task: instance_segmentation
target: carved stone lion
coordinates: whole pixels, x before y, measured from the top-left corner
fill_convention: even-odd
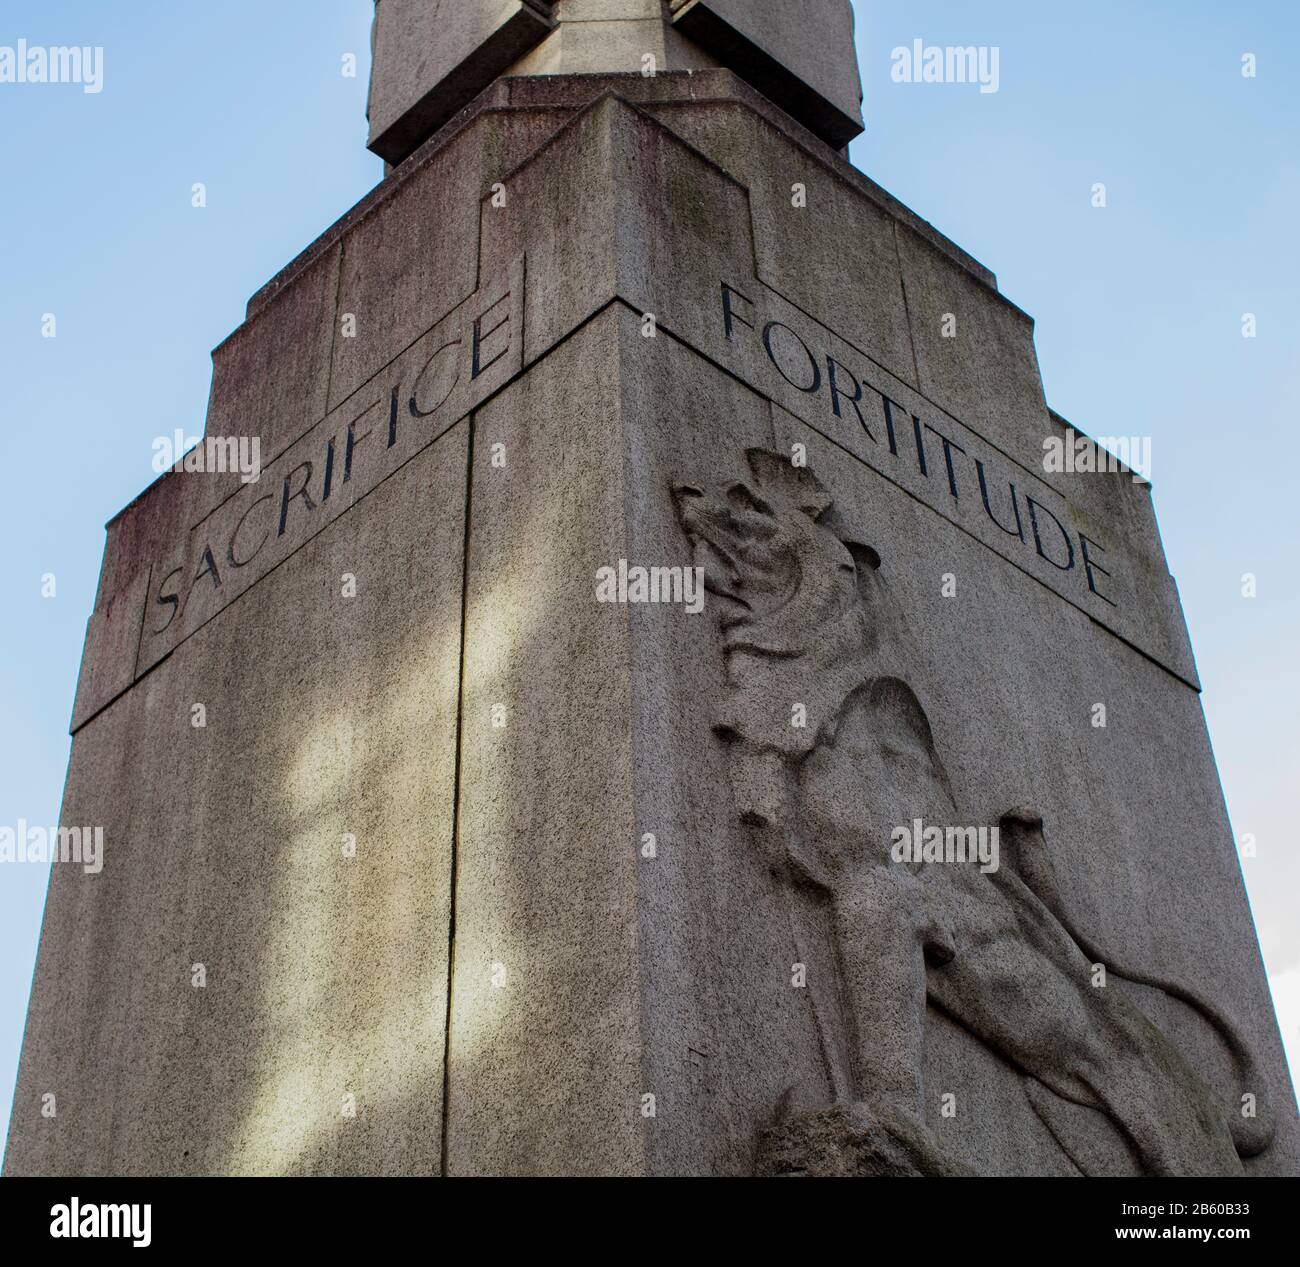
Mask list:
[[[831,1103],[782,1109],[760,1134],[758,1169],[764,1173],[960,1173],[966,1167],[944,1154],[925,1124],[922,1073],[927,1000],[1020,1071],[1029,1101],[1067,1156],[1086,1175],[1131,1170],[1170,1175],[1241,1173],[1240,1157],[1266,1149],[1274,1131],[1253,1057],[1231,1024],[1193,990],[1117,965],[1073,929],[1059,900],[1041,818],[1033,809],[1015,808],[1000,818],[1006,865],[988,874],[971,864],[895,863],[888,848],[893,827],[914,821],[963,823],[926,714],[911,680],[921,662],[873,549],[845,539],[837,529],[831,496],[812,473],[773,452],[749,450],[748,475],[711,490],[684,483],[674,489],[679,518],[719,610],[727,692],[714,729],[728,748],[737,818],[781,883],[796,952],[827,969],[810,975],[808,985]],[[1093,984],[1097,960],[1129,980],[1163,989],[1196,1009],[1220,1033],[1236,1061],[1244,1090],[1260,1097],[1258,1116],[1245,1118],[1217,1099],[1123,989]]]

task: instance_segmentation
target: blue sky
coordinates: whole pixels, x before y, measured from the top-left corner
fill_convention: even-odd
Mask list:
[[[1151,435],[1156,504],[1171,568],[1178,580],[1205,689],[1204,701],[1235,829],[1258,837],[1245,874],[1293,1065],[1300,1062],[1300,872],[1289,792],[1300,770],[1296,473],[1288,448],[1300,400],[1297,121],[1300,116],[1300,7],[1288,0],[1223,5],[1212,0],[1093,0],[1086,6],[1043,5],[1040,0],[859,0],[859,40],[869,133],[852,148],[857,165],[997,272],[1003,292],[1037,318],[1037,345],[1051,405],[1091,434]],[[0,83],[0,277],[0,590],[7,598],[0,636],[0,823],[56,821],[68,752],[67,722],[108,519],[150,482],[154,437],[201,430],[210,380],[210,350],[241,322],[247,297],[378,181],[382,165],[363,148],[371,0],[243,0],[170,6],[70,0],[9,0],[0,19],[0,43],[103,45],[105,90]],[[0,1113],[8,1113],[47,876],[39,867],[0,867]],[[926,43],[998,46],[1000,89],[892,83],[889,50],[921,37]],[[1242,573],[1258,576],[1258,598],[1241,598]],[[1241,76],[1241,55],[1258,55],[1258,78]],[[1257,338],[1241,338],[1244,312],[1257,314]],[[207,185],[207,208],[191,207],[194,183]],[[341,75],[344,54],[359,57],[358,78]],[[41,577],[54,573],[58,596],[41,598]],[[56,315],[57,338],[41,337],[43,314]],[[1091,205],[1096,182],[1107,185],[1107,207]]]

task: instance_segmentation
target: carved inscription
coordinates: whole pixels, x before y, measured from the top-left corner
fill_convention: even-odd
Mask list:
[[[721,322],[727,344],[750,344],[749,355],[783,383],[781,395],[801,417],[813,416],[831,436],[859,453],[870,453],[877,468],[939,505],[947,517],[1013,551],[1012,558],[1086,599],[1115,608],[1119,592],[1110,582],[1114,565],[1107,547],[1084,531],[1070,526],[1068,505],[1044,481],[1012,463],[973,432],[916,400],[914,395],[847,348],[820,342],[811,322],[792,313],[771,311],[775,306],[724,282],[721,287]]]
[[[192,530],[170,558],[155,563],[136,673],[142,673],[375,487],[522,369],[523,258],[518,260],[507,278],[484,288],[404,352],[383,373],[286,450],[263,471],[260,481],[244,486]]]

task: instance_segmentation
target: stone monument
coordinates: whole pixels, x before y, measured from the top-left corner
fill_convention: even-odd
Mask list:
[[[103,826],[103,870],[55,863],[5,1164],[8,1174],[1296,1174],[1300,1130],[1202,711],[1196,669],[1144,480],[1119,469],[1046,404],[1027,315],[999,293],[994,275],[849,164],[843,150],[862,125],[849,0],[378,0],[370,145],[390,166],[384,182],[251,299],[246,322],[216,350],[203,456],[256,437],[259,478],[210,460],[164,475],[112,520],[78,688],[62,822]],[[1044,455],[1064,443],[1077,460],[1063,471]]]

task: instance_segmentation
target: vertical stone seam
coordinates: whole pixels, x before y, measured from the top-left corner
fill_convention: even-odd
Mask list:
[[[339,240],[336,282],[330,330],[331,335],[326,377],[325,412],[322,418],[328,418],[332,410],[336,347],[343,280],[344,274],[347,236],[345,233]]]
[[[652,1028],[643,962],[644,938],[642,923],[653,907],[645,899],[646,877],[637,848],[641,802],[638,754],[643,743],[635,687],[639,635],[643,637],[633,604],[624,604],[626,637],[628,748],[628,786],[631,813],[632,889],[636,906],[633,921],[633,966],[636,976],[639,1086],[629,1107],[638,1126],[640,1174],[653,1174],[652,1120],[641,1115],[641,1096],[650,1091],[659,1099],[661,1090],[649,1085],[652,1075],[649,1045]],[[623,310],[616,304],[613,310],[621,464],[622,546],[620,553],[631,560],[635,528],[630,499],[638,485],[632,471],[631,428],[640,424],[631,414],[635,403],[629,397],[626,358],[631,354],[624,336]],[[617,227],[622,228],[616,189],[611,181],[615,202],[613,210]],[[651,490],[639,489],[640,496],[652,496]],[[613,168],[613,152],[608,155]]]
[[[921,379],[916,349],[916,342],[908,297],[901,253],[898,242],[899,225],[896,217],[891,224],[895,258],[901,289],[907,326],[907,337],[912,356],[914,371],[914,386],[918,393],[922,393]]]
[[[444,1032],[444,1058],[441,1115],[440,1172],[445,1178],[448,1174],[449,1147],[448,1149],[452,1011],[455,963],[456,911],[459,864],[459,818],[462,767],[469,565],[472,512],[473,463],[476,416],[475,410],[468,419],[461,600],[456,729],[452,808],[446,992]]]

